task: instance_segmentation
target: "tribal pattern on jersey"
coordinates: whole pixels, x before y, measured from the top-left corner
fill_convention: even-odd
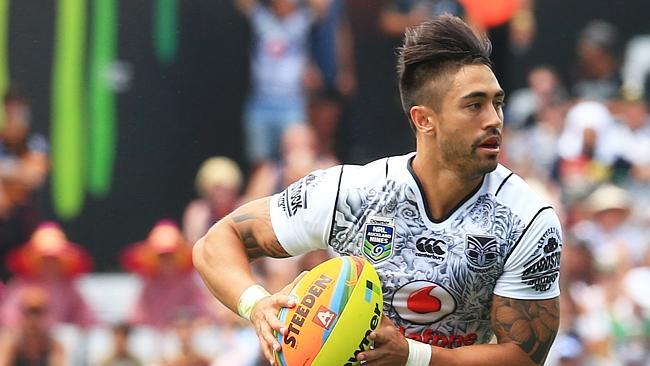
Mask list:
[[[329,244],[337,253],[364,256],[373,263],[383,284],[384,308],[387,316],[394,320],[407,337],[443,347],[455,347],[477,343],[488,343],[492,335],[489,322],[491,301],[496,282],[502,273],[505,259],[523,233],[525,225],[509,208],[498,202],[492,193],[483,193],[457,215],[440,225],[429,225],[423,218],[418,207],[418,194],[410,184],[385,179],[382,186],[344,189],[339,192]]]

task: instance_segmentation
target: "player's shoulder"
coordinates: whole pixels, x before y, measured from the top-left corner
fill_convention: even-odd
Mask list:
[[[407,167],[407,161],[412,154],[384,157],[367,163],[363,165],[344,165],[341,167],[342,171],[342,188],[358,188],[362,187],[383,185],[385,181],[391,178],[395,167]]]
[[[554,214],[553,208],[550,202],[521,177],[504,166],[499,164],[495,170],[488,175],[488,191],[493,195],[498,203],[509,208],[513,212],[526,221],[530,221],[544,211]]]

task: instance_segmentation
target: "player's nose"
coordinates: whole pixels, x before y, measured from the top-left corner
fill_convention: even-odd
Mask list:
[[[486,130],[497,128],[497,129],[501,130],[503,126],[503,113],[500,107],[493,105],[489,110],[485,120],[483,128]]]

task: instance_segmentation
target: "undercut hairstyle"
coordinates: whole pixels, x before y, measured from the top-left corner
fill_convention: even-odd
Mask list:
[[[429,105],[436,111],[440,110],[441,102],[452,81],[452,77],[462,66],[471,65],[485,65],[492,69],[493,65],[489,57],[492,49],[490,41],[485,37],[477,37],[469,26],[457,17],[449,15],[443,15],[406,30],[403,46],[398,49],[398,59],[397,68],[399,80],[399,89],[403,109],[413,126],[410,115],[410,108],[417,105]]]

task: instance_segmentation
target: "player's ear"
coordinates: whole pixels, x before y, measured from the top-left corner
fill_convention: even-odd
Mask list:
[[[436,127],[436,116],[430,108],[424,106],[416,105],[409,110],[411,119],[416,130],[421,133],[425,135],[435,135]]]

